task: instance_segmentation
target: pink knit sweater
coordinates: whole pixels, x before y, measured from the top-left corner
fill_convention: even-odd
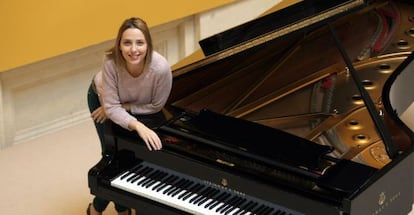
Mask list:
[[[133,77],[123,68],[116,68],[113,60],[109,59],[104,60],[102,71],[95,76],[94,80],[103,102],[103,106],[109,119],[126,129],[128,129],[128,125],[132,120],[136,120],[134,116],[133,116],[120,106],[126,102],[131,103],[131,110],[132,114],[150,114],[158,112],[164,107],[171,91],[172,83],[172,75],[171,68],[166,59],[161,55],[154,51],[152,57],[152,61],[147,69],[139,77]]]

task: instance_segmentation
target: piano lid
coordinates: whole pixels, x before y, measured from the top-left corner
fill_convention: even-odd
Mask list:
[[[299,30],[304,31],[313,26],[323,24],[330,18],[343,15],[351,12],[364,6],[365,0],[303,0],[280,10],[246,23],[237,26],[199,41],[202,50],[206,56],[214,54],[226,50],[228,52],[221,55],[234,54],[250,47],[259,45],[273,39],[278,38],[295,31]]]

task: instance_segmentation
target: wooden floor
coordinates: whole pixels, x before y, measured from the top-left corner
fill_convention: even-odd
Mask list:
[[[93,197],[89,192],[87,184],[87,171],[98,161],[100,156],[99,141],[92,123],[88,121],[52,134],[43,136],[29,142],[23,143],[0,151],[0,169],[1,173],[0,186],[0,214],[8,215],[85,215],[87,206]],[[104,214],[109,215],[116,215],[112,203]],[[409,214],[414,215],[414,211]]]

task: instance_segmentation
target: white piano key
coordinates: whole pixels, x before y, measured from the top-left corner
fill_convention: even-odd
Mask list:
[[[210,215],[220,215],[255,214],[250,211],[262,205],[272,207],[270,203],[266,205],[251,197],[247,197],[231,192],[226,189],[220,190],[219,187],[215,187],[205,183],[201,180],[159,167],[155,165],[144,162],[140,164],[142,167],[131,171],[127,171],[111,180],[111,186],[118,188],[137,195],[192,214],[201,215],[207,214]],[[132,175],[135,180],[130,180]],[[165,171],[168,174],[160,174]]]

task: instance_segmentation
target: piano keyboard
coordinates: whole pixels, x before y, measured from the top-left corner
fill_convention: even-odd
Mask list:
[[[111,186],[163,204],[193,214],[224,215],[250,215],[254,214],[261,215],[303,215],[303,214],[281,206],[250,196],[229,190],[194,177],[190,176],[168,169],[144,161],[111,180]]]

